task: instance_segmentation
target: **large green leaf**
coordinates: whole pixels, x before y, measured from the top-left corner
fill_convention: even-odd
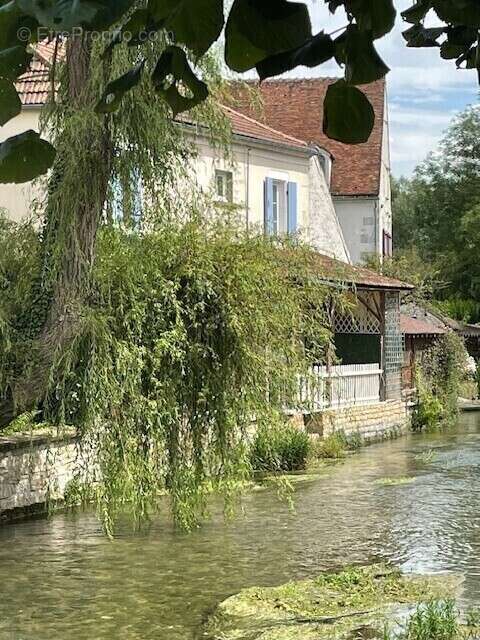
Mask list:
[[[379,38],[390,32],[394,27],[396,16],[396,12],[392,0],[375,0],[373,3],[372,0],[347,0],[346,5],[347,11],[354,16],[357,24],[361,30],[371,32],[374,38]]]
[[[69,31],[74,28],[83,26],[92,29],[103,29],[111,26],[134,4],[134,0],[16,0],[19,8],[26,14],[35,18],[43,26],[58,32]]]
[[[184,44],[198,56],[202,56],[220,36],[224,23],[223,0],[149,0],[148,9],[154,21],[162,24],[163,27],[174,34],[176,41]]]
[[[335,45],[331,37],[323,32],[314,36],[299,48],[267,58],[258,63],[256,67],[258,73],[261,80],[284,73],[299,66],[315,67],[331,59],[335,52]]]
[[[325,134],[330,138],[348,144],[358,144],[368,141],[374,126],[375,114],[372,106],[366,96],[360,89],[346,84],[344,80],[339,80],[328,87],[324,103],[324,120],[323,127]]]
[[[53,30],[66,31],[78,26],[88,23],[96,17],[100,8],[100,3],[88,0],[16,0],[19,7],[23,12],[35,18],[43,26]]]
[[[192,108],[204,101],[208,96],[208,86],[197,77],[191,68],[186,55],[183,50],[175,46],[170,46],[162,54],[152,75],[152,81],[156,90],[170,106],[175,117],[179,114]]]
[[[99,6],[96,15],[86,26],[93,30],[105,30],[107,29],[116,23],[136,4],[135,0],[96,0],[95,4]]]
[[[4,78],[0,78],[0,126],[2,126],[21,112],[21,102],[14,85],[10,80]]]
[[[456,64],[458,68],[469,69],[473,69],[477,68],[477,47],[475,46],[469,49],[457,59]]]
[[[117,110],[125,94],[140,83],[145,63],[144,59],[132,69],[120,77],[108,84],[99,103],[94,110],[98,113],[112,113]]]
[[[261,61],[269,57],[301,47],[312,37],[310,18],[307,6],[303,3],[289,2],[285,0],[265,0],[261,3],[257,0],[234,0],[226,28],[225,58],[228,65],[233,71],[244,72],[254,67]]]
[[[405,21],[414,24],[418,24],[424,19],[426,15],[433,5],[433,0],[416,0],[415,4],[405,10],[401,14]]]
[[[417,47],[421,48],[430,47],[439,47],[438,38],[444,33],[445,29],[440,27],[436,28],[426,28],[419,24],[411,27],[402,33],[403,37],[407,42],[407,46],[416,48]]]
[[[0,49],[7,49],[27,42],[36,40],[36,29],[38,25],[37,21],[32,17],[25,15],[17,4],[16,0],[12,0],[0,6]]]
[[[0,144],[0,183],[21,183],[28,182],[36,177],[45,173],[51,166],[55,158],[56,152],[53,146],[48,142],[40,138],[39,134],[31,130],[10,138]]]
[[[440,19],[448,23],[454,23],[472,27],[480,27],[480,4],[479,0],[433,0],[433,4],[435,11]]]
[[[367,84],[382,78],[389,72],[389,68],[383,61],[377,52],[374,46],[371,33],[360,30],[357,26],[352,24],[348,28],[345,35],[344,47],[345,57],[345,78],[348,83],[356,85],[363,84]]]
[[[6,49],[0,51],[0,77],[6,78],[11,80],[15,80],[26,71],[32,59],[32,55],[28,53],[25,46],[20,45]]]

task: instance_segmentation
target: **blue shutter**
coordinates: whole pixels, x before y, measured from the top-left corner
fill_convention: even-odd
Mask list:
[[[264,185],[264,226],[266,235],[273,235],[274,228],[273,227],[273,178],[266,178]]]
[[[288,200],[288,215],[287,226],[289,234],[296,234],[298,225],[297,220],[297,198],[298,190],[297,183],[293,182],[288,182],[288,190],[287,194]]]

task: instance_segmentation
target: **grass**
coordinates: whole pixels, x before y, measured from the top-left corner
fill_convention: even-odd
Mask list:
[[[345,458],[345,457],[349,451],[355,451],[363,446],[363,441],[361,436],[357,433],[348,436],[342,431],[336,431],[325,438],[320,440],[314,445],[313,452],[313,458],[336,460]]]
[[[458,620],[458,612],[454,601],[450,599],[444,600],[433,600],[419,604],[412,614],[403,625],[399,627],[393,632],[388,625],[384,627],[383,640],[454,640],[464,637],[464,632]]]
[[[250,461],[253,471],[267,473],[271,472],[275,473],[297,471],[305,469],[311,449],[311,443],[308,434],[287,422],[277,424],[273,424],[259,428],[252,443],[250,454]]]

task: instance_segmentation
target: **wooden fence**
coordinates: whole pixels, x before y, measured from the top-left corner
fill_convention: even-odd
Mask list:
[[[340,365],[332,366],[328,372],[326,366],[315,366],[310,377],[301,379],[300,386],[300,405],[311,411],[321,411],[328,408],[343,408],[352,406],[372,404],[380,402],[381,394],[381,381],[383,372],[379,364],[358,364],[356,365]]]

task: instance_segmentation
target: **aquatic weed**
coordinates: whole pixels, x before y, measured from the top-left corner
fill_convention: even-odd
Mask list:
[[[393,486],[409,484],[415,481],[415,477],[406,477],[403,476],[399,477],[386,477],[375,480],[375,484],[385,486]]]

